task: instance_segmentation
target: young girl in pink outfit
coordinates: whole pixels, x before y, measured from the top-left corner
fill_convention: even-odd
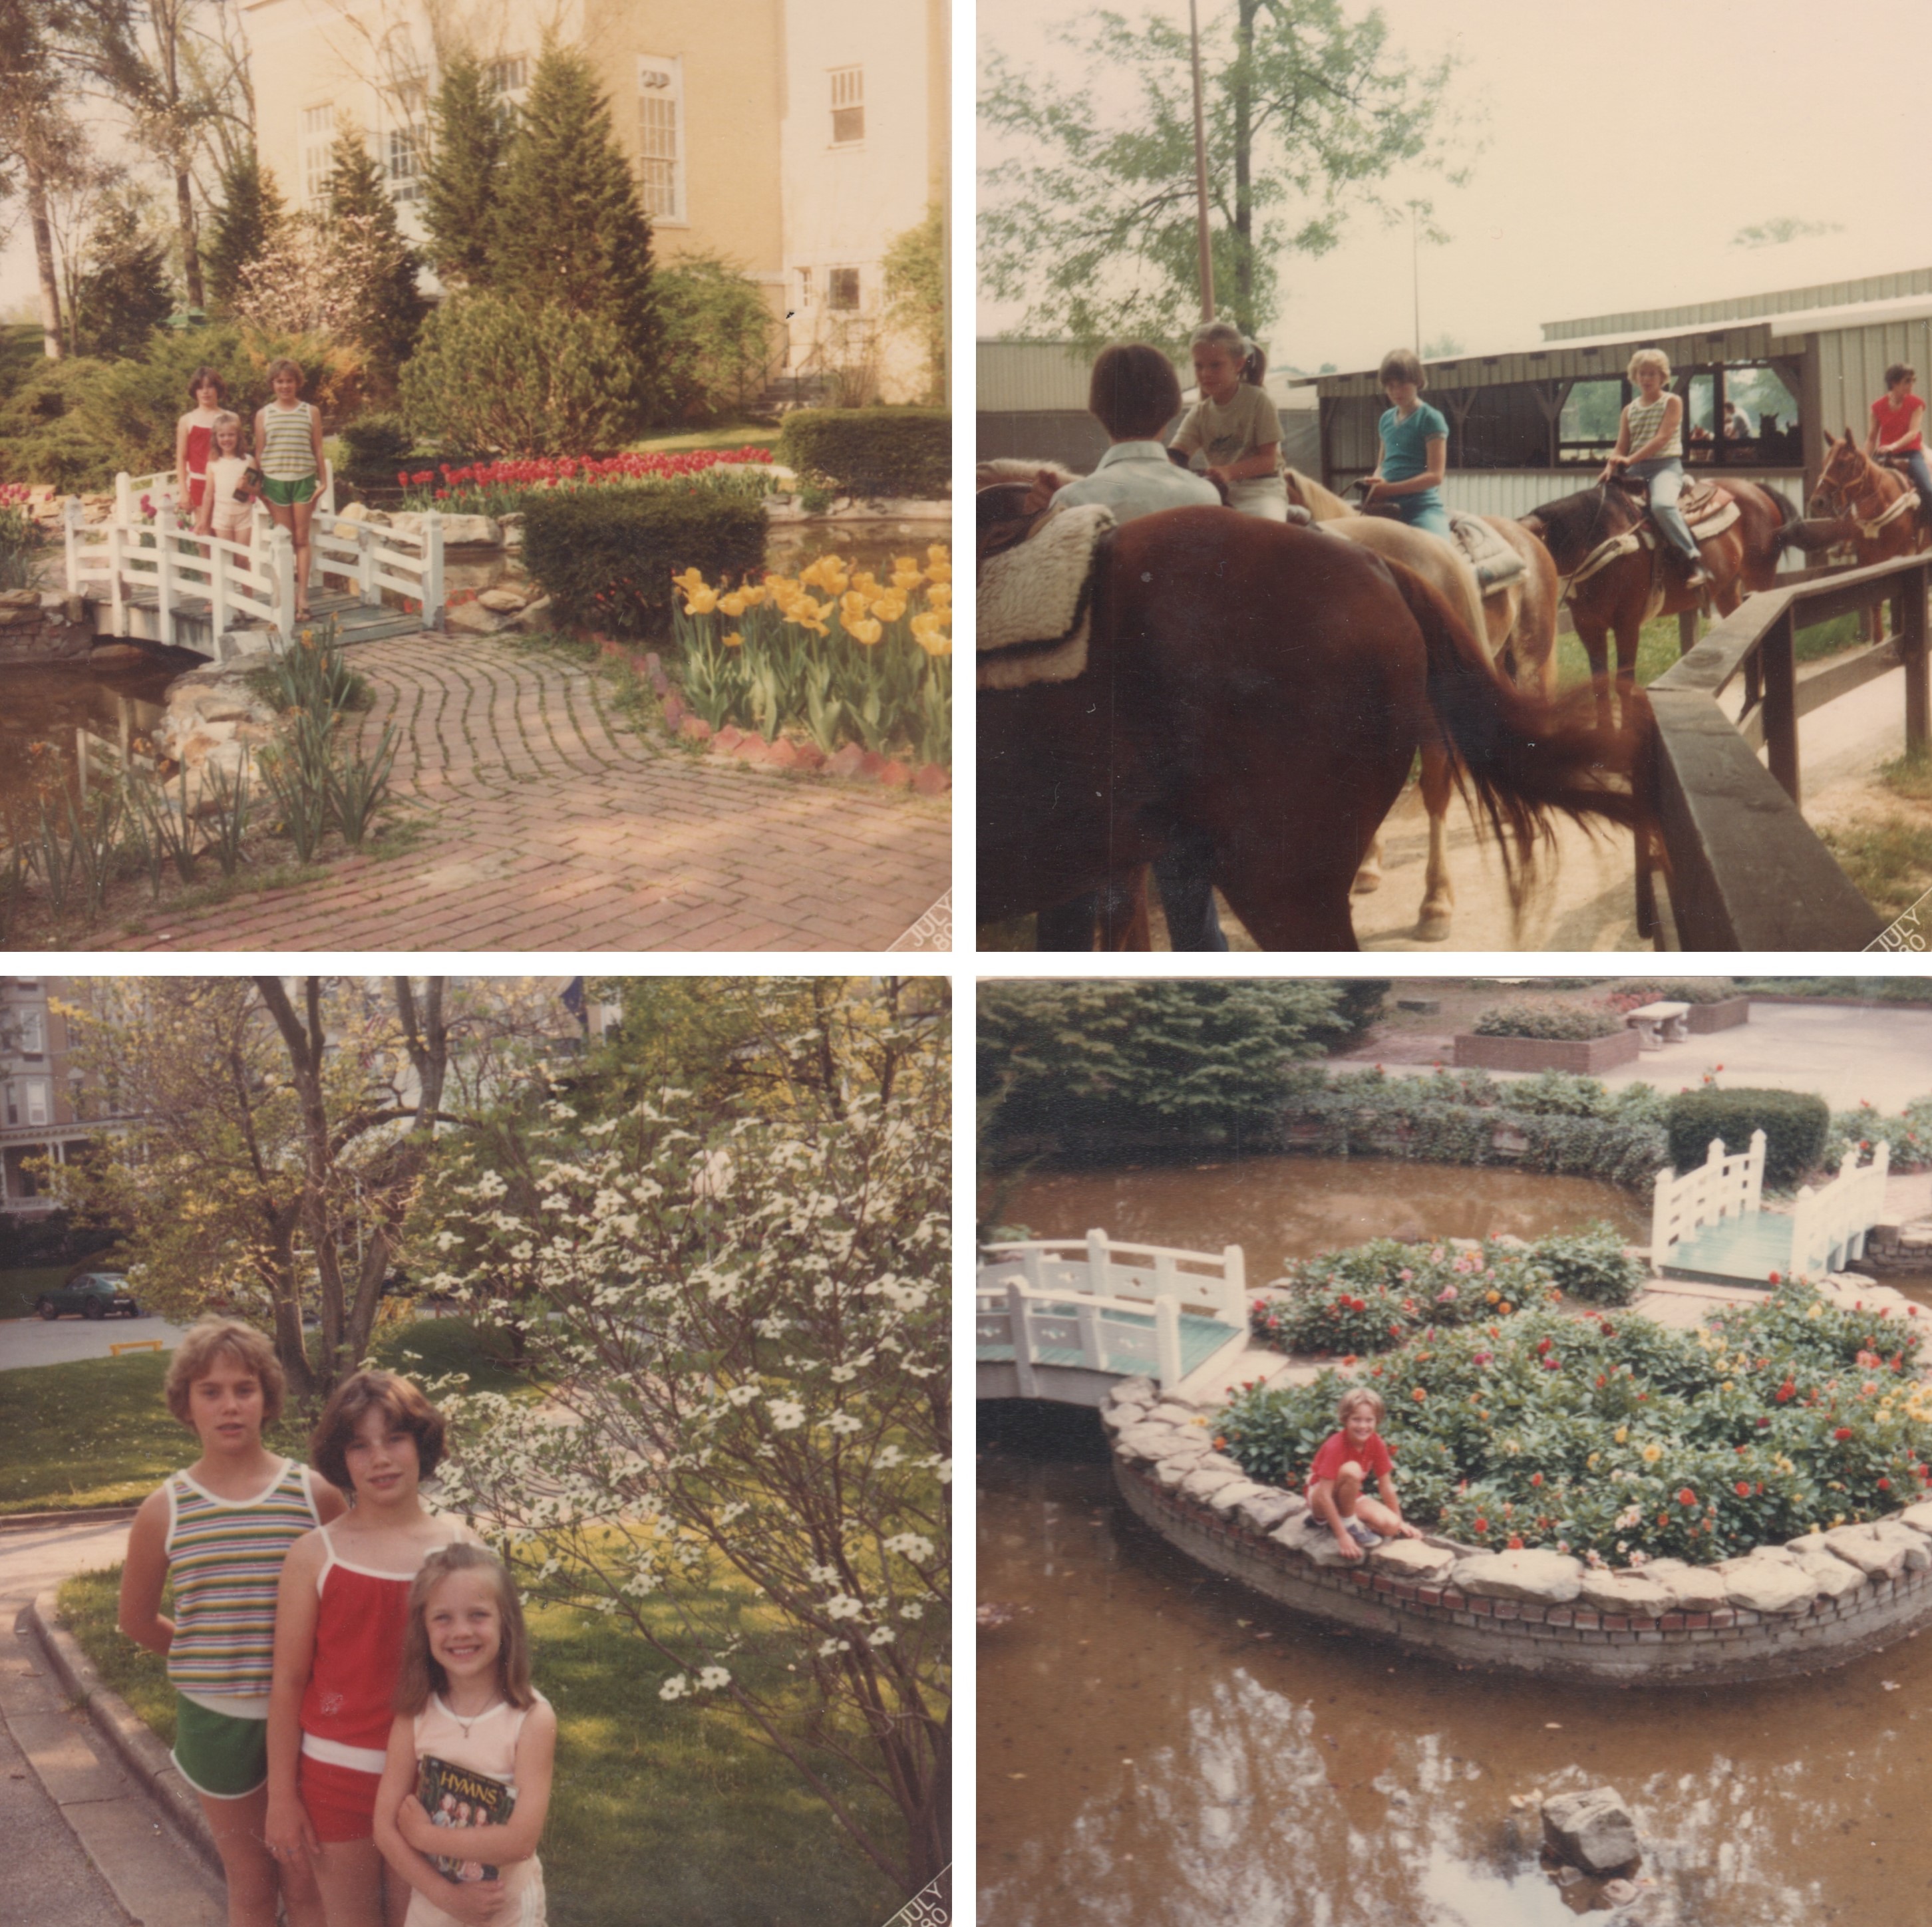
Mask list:
[[[406,1927],[543,1927],[547,1917],[541,1866],[536,1856],[550,1800],[556,1725],[550,1704],[530,1686],[529,1644],[519,1599],[505,1567],[488,1549],[464,1543],[430,1555],[411,1589],[403,1668],[376,1813],[376,1839],[390,1866],[414,1888]],[[493,1824],[445,1793],[434,1819],[418,1797],[423,1761],[504,1788],[512,1798],[506,1818]]]
[[[326,1478],[355,1494],[348,1516],[296,1542],[284,1566],[278,1602],[268,1719],[267,1846],[278,1858],[311,1856],[331,1927],[401,1927],[410,1891],[400,1879],[386,1879],[374,1824],[403,1650],[410,1588],[428,1556],[473,1536],[460,1522],[430,1512],[418,1491],[441,1460],[443,1419],[412,1382],[385,1371],[354,1374],[333,1394],[312,1437],[311,1460]]]

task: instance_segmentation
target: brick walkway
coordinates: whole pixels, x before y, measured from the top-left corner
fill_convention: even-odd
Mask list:
[[[609,685],[582,664],[495,639],[416,635],[356,648],[351,661],[374,685],[377,700],[361,722],[365,745],[393,721],[402,736],[394,789],[427,806],[427,833],[405,854],[386,859],[346,858],[313,884],[238,897],[182,917],[152,916],[166,931],[108,947],[156,950],[885,949],[914,926],[951,886],[951,823],[948,803],[821,779],[795,779],[695,757],[657,736],[640,734],[608,709]]]

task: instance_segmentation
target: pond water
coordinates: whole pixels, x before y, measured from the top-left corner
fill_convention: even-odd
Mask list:
[[[1572,1689],[1457,1670],[1308,1620],[1194,1566],[1139,1524],[1117,1497],[1097,1419],[1089,1411],[1008,1401],[979,1407],[978,1597],[1020,1609],[979,1639],[978,1918],[991,1927],[1055,1927],[1088,1919],[1117,1927],[1540,1927],[1612,1914],[1597,1882],[1560,1887],[1539,1863],[1537,1825],[1513,1818],[1510,1797],[1610,1784],[1630,1806],[1646,1847],[1640,1908],[1616,1915],[1618,1927],[1891,1927],[1932,1915],[1932,1839],[1918,1820],[1932,1779],[1932,1635],[1818,1677],[1720,1690]],[[1244,1243],[1252,1271],[1385,1231],[1528,1235],[1606,1214],[1634,1230],[1642,1213],[1626,1194],[1582,1181],[1386,1162],[1286,1158],[1209,1168],[1054,1175],[1014,1188],[1004,1214],[1046,1236],[1077,1235],[1090,1226],[1174,1245]]]

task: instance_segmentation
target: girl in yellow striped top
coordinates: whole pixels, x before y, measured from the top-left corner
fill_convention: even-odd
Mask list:
[[[278,358],[268,370],[274,400],[256,412],[254,448],[263,479],[262,496],[277,524],[290,530],[295,544],[296,613],[301,617],[308,613],[308,586],[310,556],[310,523],[324,465],[322,427],[319,409],[298,398],[303,378],[302,368],[291,360]]]
[[[290,1927],[325,1927],[320,1893],[308,1862],[276,1863],[263,1842],[267,1800],[266,1731],[278,1584],[288,1548],[303,1534],[346,1511],[343,1495],[308,1468],[266,1450],[260,1434],[280,1411],[285,1379],[273,1348],[264,1335],[237,1320],[205,1317],[188,1332],[171,1362],[165,1388],[170,1411],[199,1434],[202,1452],[194,1464],[172,1476],[143,1503],[131,1530],[119,1601],[121,1630],[149,1650],[165,1656],[178,1700],[174,1764],[196,1792],[222,1857],[227,1881],[230,1927],[274,1927],[278,1893]],[[175,1617],[160,1612],[164,1586],[173,1580]]]

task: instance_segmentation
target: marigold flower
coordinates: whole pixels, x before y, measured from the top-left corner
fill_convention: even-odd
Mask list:
[[[1737,1495],[1741,1498],[1750,1497],[1750,1488],[1749,1482],[1740,1480],[1736,1482],[1734,1489]]]
[[[1486,1518],[1478,1515],[1472,1522],[1474,1530],[1479,1533],[1486,1532],[1488,1529],[1488,1521]]]
[[[1849,1440],[1855,1435],[1850,1428],[1840,1426],[1834,1431],[1833,1436],[1834,1441],[1843,1442]]]

